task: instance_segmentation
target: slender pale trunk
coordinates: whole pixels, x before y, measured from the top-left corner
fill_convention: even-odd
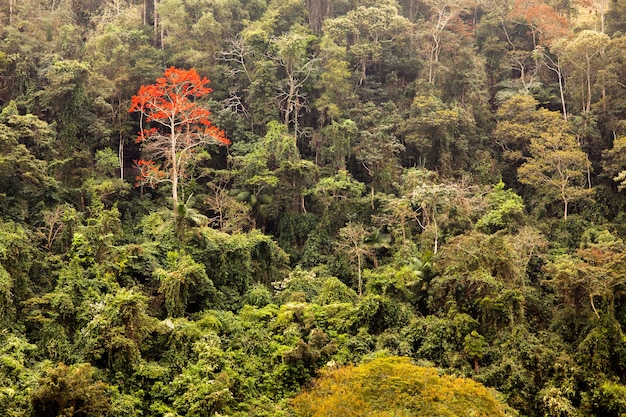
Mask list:
[[[566,103],[564,93],[564,79],[559,57],[556,57],[556,61],[550,58],[548,54],[543,54],[544,58],[550,61],[550,63],[543,61],[545,66],[552,71],[555,72],[558,78],[559,86],[559,90],[562,106],[563,117],[566,122],[568,118],[567,114]]]
[[[359,297],[363,296],[362,295],[362,273],[361,275],[362,261],[360,253],[358,256],[357,254],[358,272],[358,289]]]
[[[434,211],[433,212],[433,220],[435,232],[434,243],[434,248],[433,253],[436,254],[437,254],[438,248],[438,228],[436,218]]]
[[[120,166],[120,179],[124,180],[124,136],[122,126],[122,99],[118,94],[117,101],[117,112],[112,115],[117,119],[119,136],[118,141],[118,158]]]
[[[158,0],[153,0],[153,21],[154,33],[155,43],[160,43],[158,37],[159,39],[158,20],[158,14],[157,10]]]
[[[362,59],[361,62],[361,76],[358,84],[360,87],[364,81],[366,77],[366,63],[365,59]]]
[[[589,297],[591,306],[597,318],[600,319],[600,316],[595,306],[593,298],[593,294],[591,293],[590,292]]]
[[[603,11],[601,14],[600,12],[601,18],[601,33],[605,33],[605,14]]]
[[[415,18],[417,15],[417,8],[414,0],[412,0],[410,1],[409,10],[409,20],[412,22],[414,22]]]
[[[292,74],[289,74],[289,92],[287,97],[285,110],[284,121],[285,126],[289,129],[289,124],[291,120],[291,115],[294,110],[295,106],[295,98],[297,94],[297,89],[294,78],[293,78]],[[297,118],[297,114],[295,117]],[[296,134],[297,136],[297,131]]]
[[[587,56],[587,75],[586,73],[587,79],[587,91],[588,97],[587,95],[586,111],[590,111],[592,98],[591,97],[592,92],[591,83],[591,76],[590,71],[591,73],[591,67],[590,62],[591,58]]]
[[[559,84],[559,88],[560,96],[562,104],[562,108],[564,120],[567,121],[567,114],[566,103],[564,95],[564,89],[562,73],[560,68],[560,64],[558,64],[557,67],[557,72]]]
[[[120,165],[120,178],[124,180],[124,146],[123,135],[120,129],[119,139],[118,156],[118,157]]]
[[[170,128],[171,130],[171,149],[170,147],[172,170],[171,174],[172,188],[172,195],[175,213],[178,208],[178,184],[179,182],[178,163],[176,151],[176,140],[175,123],[172,119]]]
[[[433,36],[434,40],[435,40],[435,44],[432,45],[432,47],[429,58],[429,71],[428,80],[430,84],[434,84],[434,70],[436,55],[437,41],[435,36]]]

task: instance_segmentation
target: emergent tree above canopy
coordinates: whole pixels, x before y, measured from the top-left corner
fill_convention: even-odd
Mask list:
[[[175,208],[179,204],[179,192],[182,188],[184,180],[190,176],[188,169],[196,153],[206,144],[217,143],[221,145],[230,145],[229,141],[222,130],[214,126],[209,119],[211,113],[208,109],[201,107],[196,100],[210,93],[212,89],[207,86],[210,81],[206,77],[202,78],[194,69],[186,70],[171,67],[153,84],[141,87],[136,95],[132,97],[130,112],[141,112],[141,129],[136,141],[142,144],[142,150],[145,158],[135,162],[141,171],[137,179],[139,183],[154,186],[162,182],[170,182],[172,186],[172,199]]]

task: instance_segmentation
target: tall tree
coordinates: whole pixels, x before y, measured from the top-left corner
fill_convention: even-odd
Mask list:
[[[442,47],[442,36],[445,29],[452,20],[457,18],[464,11],[463,6],[463,2],[456,0],[428,0],[424,2],[429,7],[432,16],[426,31],[428,35],[427,40],[424,44],[428,66],[428,82],[434,85],[436,76],[436,70],[439,63],[439,58]]]
[[[579,100],[582,112],[590,111],[593,103],[605,94],[605,68],[607,64],[605,57],[607,47],[610,41],[609,35],[589,30],[583,30],[576,37],[563,45],[563,54],[564,68],[569,77],[565,80],[569,87],[570,93],[574,98]]]
[[[441,180],[435,171],[431,171],[424,169],[412,169],[407,170],[402,177],[402,190],[404,197],[409,199],[415,214],[414,218],[422,232],[422,242],[428,242],[428,245],[432,244],[432,248],[424,246],[424,250],[430,250],[435,254],[437,253],[440,239],[454,223],[467,223],[467,219],[480,208],[481,204],[475,197],[475,190],[468,186],[451,181]]]
[[[546,132],[537,137],[531,139],[529,150],[531,155],[528,159],[518,170],[519,181],[532,186],[549,197],[563,201],[563,217],[567,220],[569,203],[575,201],[590,197],[593,193],[592,188],[586,188],[586,174],[590,166],[587,155],[581,150],[574,136],[563,132]]]
[[[541,45],[537,46],[533,54],[536,58],[540,58],[544,66],[554,73],[557,76],[558,80],[559,91],[563,118],[566,122],[568,116],[565,95],[565,85],[564,72],[562,67],[561,58],[562,53],[559,41],[555,41],[552,45],[549,51]]]
[[[357,277],[358,293],[361,297],[363,285],[362,280],[362,273],[364,257],[372,255],[372,250],[366,245],[366,240],[370,232],[360,223],[349,222],[348,224],[339,231],[340,240],[338,243],[338,248],[348,254],[349,258],[357,262]]]
[[[400,169],[397,156],[406,148],[400,142],[396,134],[400,121],[399,112],[393,102],[388,102],[379,107],[370,101],[357,108],[362,112],[362,117],[357,122],[361,129],[358,135],[358,139],[352,150],[355,158],[361,165],[371,180],[370,186],[373,195],[375,189],[391,189],[395,180],[399,179]]]
[[[504,102],[496,112],[497,124],[493,134],[495,143],[501,147],[502,157],[507,163],[503,166],[502,173],[505,182],[511,182],[515,180],[516,170],[530,155],[529,149],[532,138],[540,137],[542,132],[553,131],[566,131],[568,127],[565,121],[559,113],[543,108],[537,109],[539,102],[530,95],[514,95]]]
[[[624,272],[626,265],[626,259],[624,241],[614,236],[608,231],[604,231],[588,233],[587,242],[581,242],[581,248],[573,255],[567,254],[559,255],[544,267],[551,278],[546,282],[555,287],[559,296],[563,297],[566,304],[573,303],[578,307],[586,304],[585,297],[595,315],[600,319],[600,314],[596,302],[600,300],[605,313],[614,315],[615,287],[623,284],[625,279]]]
[[[351,74],[345,51],[328,37],[323,37],[320,46],[320,54],[322,57],[322,70],[316,86],[322,92],[314,102],[314,106],[320,113],[320,121],[325,122],[338,120],[347,113],[350,107],[351,99],[354,95],[349,81]]]
[[[517,22],[522,22],[528,26],[532,38],[533,48],[540,44],[549,44],[551,40],[561,37],[567,34],[569,24],[566,18],[560,14],[551,6],[545,3],[541,0],[516,0],[513,9],[507,16],[510,19]]]
[[[599,16],[600,20],[600,28],[602,33],[605,33],[606,21],[606,16],[609,10],[611,4],[611,0],[583,0],[580,2],[583,7],[587,8]]]
[[[277,98],[283,118],[283,123],[287,126],[293,125],[296,138],[298,135],[298,125],[299,115],[302,110],[308,109],[308,99],[302,91],[307,81],[316,72],[317,60],[309,55],[308,50],[311,44],[316,38],[302,29],[294,28],[287,33],[272,40],[272,45],[276,51],[271,57],[284,74],[284,78],[281,82]]]
[[[196,100],[208,94],[213,90],[206,86],[210,80],[201,77],[194,69],[183,70],[172,67],[165,71],[164,76],[157,79],[155,84],[142,86],[137,94],[132,97],[132,103],[129,112],[141,112],[141,128],[137,141],[143,144],[142,148],[144,155],[149,159],[136,161],[141,173],[138,177],[138,182],[154,186],[161,182],[169,182],[172,186],[172,198],[175,210],[179,204],[179,193],[184,185],[183,181],[189,176],[189,167],[196,153],[204,146],[211,143],[226,145],[230,144],[223,131],[214,126],[209,119],[211,113],[208,109],[201,107]],[[144,127],[144,119],[151,127]],[[161,161],[160,166],[155,160]]]
[[[398,47],[402,47],[403,43],[407,41],[411,28],[411,24],[407,19],[400,15],[394,2],[390,2],[379,0],[372,3],[370,7],[361,6],[349,12],[344,16],[326,20],[324,24],[324,32],[335,44],[346,47],[346,55],[355,68],[358,78],[357,85],[362,85],[367,76],[368,70],[374,65],[393,60],[398,52]]]
[[[468,154],[469,148],[469,138],[472,134],[474,122],[469,113],[459,106],[446,104],[439,98],[433,95],[416,95],[411,106],[409,116],[402,124],[401,128],[405,142],[417,151],[416,159],[418,163],[431,169],[436,169],[443,175],[451,175],[454,167],[464,169],[471,158]]]

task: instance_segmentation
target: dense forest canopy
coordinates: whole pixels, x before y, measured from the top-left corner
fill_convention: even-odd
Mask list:
[[[322,415],[331,404],[371,407],[373,415],[422,415],[435,400],[439,415],[459,416],[475,404],[483,415],[619,417],[626,414],[626,196],[626,0],[45,0],[7,0],[0,6],[0,414],[8,416],[142,416],[169,417]],[[382,403],[371,382],[389,369],[388,388],[407,401]],[[342,398],[351,383],[364,384],[359,394]],[[481,393],[472,404],[464,392]],[[421,391],[424,381],[441,389]]]

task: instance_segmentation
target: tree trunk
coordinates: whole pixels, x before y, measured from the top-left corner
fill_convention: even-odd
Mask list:
[[[593,294],[590,293],[589,295],[590,301],[591,306],[597,318],[600,319],[600,316],[595,306],[593,298]]]
[[[587,91],[588,97],[587,95],[586,111],[590,111],[592,98],[591,96],[592,92],[591,81],[591,67],[590,62],[591,58],[587,56],[587,75],[586,73],[587,79]]]
[[[153,21],[154,35],[155,45],[159,44],[159,39],[158,20],[158,14],[157,10],[158,0],[153,0]]]
[[[357,255],[358,271],[358,293],[360,298],[362,295],[362,285],[361,266],[362,264],[361,255]]]
[[[603,11],[601,14],[600,12],[601,18],[601,33],[605,33],[605,14]]]
[[[170,155],[172,167],[171,177],[172,185],[172,196],[175,213],[175,217],[178,209],[178,189],[179,175],[177,163],[176,144],[176,140],[175,125],[173,122],[171,126],[171,138],[170,149],[171,155]]]
[[[124,179],[124,145],[123,134],[120,129],[119,138],[118,157],[120,165],[120,179]]]
[[[433,211],[433,220],[435,232],[434,243],[434,248],[433,253],[436,254],[437,254],[438,248],[438,230],[435,213]]]
[[[560,69],[560,64],[558,67],[558,72],[557,72],[559,83],[559,87],[560,95],[562,103],[562,108],[564,120],[567,121],[567,114],[566,103],[564,95],[564,90],[562,73]]]

